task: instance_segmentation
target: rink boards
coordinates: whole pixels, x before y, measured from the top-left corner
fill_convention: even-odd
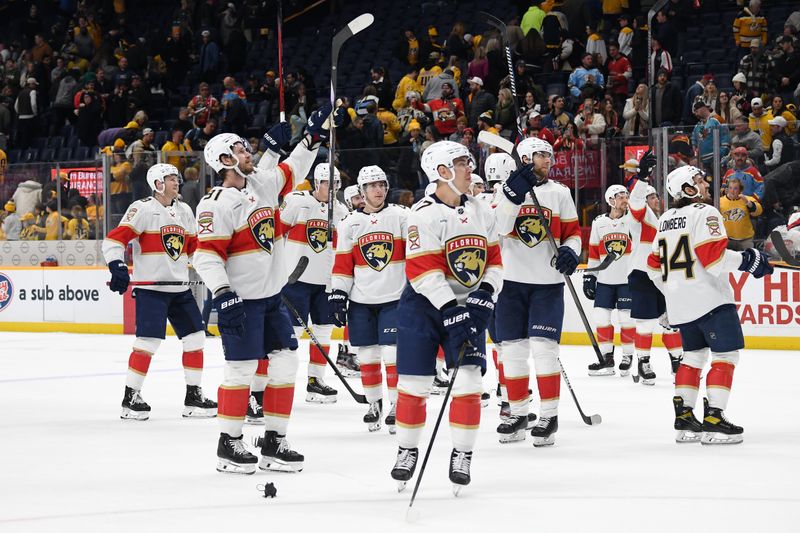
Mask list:
[[[54,331],[88,333],[130,333],[133,322],[133,303],[129,296],[123,297],[107,289],[109,274],[105,267],[0,267],[0,331]],[[745,273],[736,272],[729,275],[748,348],[769,349],[800,349],[800,271],[776,270],[774,274],[757,280]],[[566,308],[562,341],[566,344],[590,344],[583,327],[578,312],[569,295],[569,291],[565,290]],[[591,323],[591,302],[584,297],[581,290],[582,278],[579,272],[572,276],[583,306]],[[334,338],[340,338],[341,330],[334,331]],[[656,334],[655,344],[661,342]]]

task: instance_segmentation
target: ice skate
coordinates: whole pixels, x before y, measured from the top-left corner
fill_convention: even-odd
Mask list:
[[[604,355],[604,363],[601,365],[599,361],[593,363],[588,366],[588,374],[591,376],[613,376],[615,373],[614,367],[615,367],[613,351],[612,352]]]
[[[675,356],[670,353],[669,355],[671,367],[671,372],[673,376],[675,376],[681,363],[682,359],[682,355]]]
[[[542,416],[538,421],[531,431],[531,435],[533,438],[533,445],[536,447],[550,446],[554,444],[555,434],[558,430],[558,420],[557,416],[549,417]]]
[[[449,381],[446,376],[442,378],[438,374],[434,379],[431,390],[431,395],[440,395],[445,394],[446,390],[449,385]]]
[[[470,469],[473,451],[459,451],[454,448],[451,453],[449,469],[449,478],[453,485],[453,495],[458,496],[462,488],[470,483],[471,480]]]
[[[498,438],[500,443],[507,443],[523,441],[526,437],[525,432],[528,428],[528,419],[527,415],[511,415],[500,423],[497,428]]]
[[[343,343],[339,344],[336,364],[341,373],[346,377],[356,377],[360,376],[360,365],[355,354],[349,352],[347,345]]]
[[[267,430],[262,441],[261,452],[261,458],[258,465],[259,470],[269,471],[290,472],[299,472],[303,470],[304,456],[291,449],[289,444],[285,436],[276,434],[277,432]]]
[[[257,457],[249,452],[245,446],[243,440],[243,436],[234,438],[225,433],[221,433],[219,438],[217,454],[218,456],[217,471],[225,473],[246,474],[253,474],[256,470]]]
[[[396,462],[391,472],[391,477],[397,481],[398,492],[402,492],[405,488],[409,480],[413,477],[415,470],[419,452],[417,448],[408,448],[398,447]]]
[[[145,402],[138,391],[126,386],[122,403],[122,411],[120,417],[121,419],[125,419],[143,421],[148,420],[151,409],[149,405]]]
[[[310,377],[308,378],[306,402],[323,404],[336,403],[338,392],[334,389],[323,382],[322,378]]]
[[[622,377],[626,377],[629,375],[632,362],[632,354],[623,354],[621,362],[619,366],[620,376]]]
[[[675,439],[677,443],[692,443],[700,441],[703,431],[703,425],[695,418],[692,408],[684,405],[683,397],[678,396],[674,396],[673,401],[675,412],[675,417],[674,428],[676,431],[676,435]]]
[[[396,432],[396,404],[392,404],[389,414],[386,417],[384,422],[386,425],[390,434],[394,435]]]
[[[263,408],[262,409],[263,401],[263,392],[255,392],[251,391],[245,421],[246,424],[253,425],[264,425]]]
[[[481,407],[484,408],[488,406],[490,402],[491,397],[490,393],[484,391],[481,395]]]
[[[638,373],[643,385],[647,385],[652,386],[655,384],[656,375],[651,366],[649,356],[639,356],[638,359]]]
[[[727,420],[722,409],[709,406],[708,400],[704,397],[704,418],[702,426],[703,432],[701,439],[701,444],[706,445],[731,444],[737,444],[743,442],[743,428],[735,425]]]
[[[215,401],[205,398],[201,386],[195,386],[187,385],[184,406],[184,410],[182,414],[183,418],[212,418],[217,416],[217,409],[218,405]]]
[[[370,403],[368,412],[364,415],[363,420],[368,426],[369,432],[375,432],[381,430],[382,404],[382,400],[380,399],[375,402]]]

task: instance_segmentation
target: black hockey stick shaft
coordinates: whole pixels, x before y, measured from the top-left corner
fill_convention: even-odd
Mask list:
[[[559,359],[557,359],[559,363],[561,374],[564,380],[582,419],[587,425],[599,425],[602,421],[602,417],[598,414],[587,416],[583,411],[575,393],[572,387],[563,365]]]
[[[598,272],[604,270],[610,266],[618,256],[618,255],[612,252],[606,255],[606,256],[600,264],[596,266],[583,269],[583,272],[586,273]]]
[[[143,286],[197,286],[205,284],[201,281],[130,281],[128,286]],[[110,286],[110,282],[106,282],[106,286]]]

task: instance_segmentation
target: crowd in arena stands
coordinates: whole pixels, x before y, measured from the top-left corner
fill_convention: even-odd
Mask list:
[[[718,7],[741,9],[722,35],[732,73],[707,72],[688,83],[690,24],[703,25],[703,1],[670,0],[653,21],[651,47],[645,14],[634,1],[530,0],[519,13],[506,13],[507,41],[513,52],[517,96],[514,102],[501,36],[495,30],[455,23],[445,37],[436,26],[403,29],[394,47],[392,64],[372,66],[371,81],[359,95],[341,95],[350,120],[338,133],[339,160],[346,183],[363,164],[391,165],[396,171],[395,185],[415,192],[424,187],[418,159],[429,145],[444,138],[465,144],[480,165],[489,149],[476,141],[482,129],[516,140],[517,130],[549,141],[557,152],[594,148],[608,139],[646,136],[652,127],[671,127],[670,156],[672,165],[694,164],[710,170],[714,157],[714,131],[718,132],[725,181],[737,184],[724,192],[731,202],[739,202],[738,188],[750,221],[780,218],[800,202],[797,104],[800,97],[800,10],[789,11],[780,32],[771,32],[760,1],[716,2]],[[247,138],[260,157],[265,146],[260,137],[279,118],[277,67],[238,78],[247,47],[257,38],[249,23],[264,3],[241,0],[226,2],[181,0],[162,43],[128,33],[125,2],[80,2],[48,29],[33,2],[20,41],[0,42],[0,147],[24,150],[38,137],[69,131],[85,146],[95,147],[111,156],[110,210],[120,214],[132,200],[148,194],[144,176],[159,152],[186,175],[183,196],[197,200],[199,159],[190,157],[218,132],[233,132]],[[50,238],[60,223],[62,235],[80,235],[81,221],[68,228],[74,218],[93,222],[85,211],[97,201],[86,198],[63,205],[66,224],[47,214],[55,198],[44,195],[26,210],[6,203],[5,220],[30,238]],[[292,127],[290,146],[300,141],[308,115],[318,106],[316,81],[306,70],[288,64],[283,79],[286,115]],[[156,101],[181,104],[178,113],[159,125],[169,133],[157,138],[150,117]],[[400,64],[404,75],[397,81],[389,79]],[[187,79],[197,82],[180,92]],[[18,235],[13,228],[4,238]],[[521,112],[517,123],[515,103]]]

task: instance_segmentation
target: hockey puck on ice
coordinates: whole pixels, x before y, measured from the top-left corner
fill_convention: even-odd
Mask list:
[[[269,482],[262,485],[257,485],[257,489],[263,493],[264,498],[275,498],[277,494],[277,490],[273,483]]]

